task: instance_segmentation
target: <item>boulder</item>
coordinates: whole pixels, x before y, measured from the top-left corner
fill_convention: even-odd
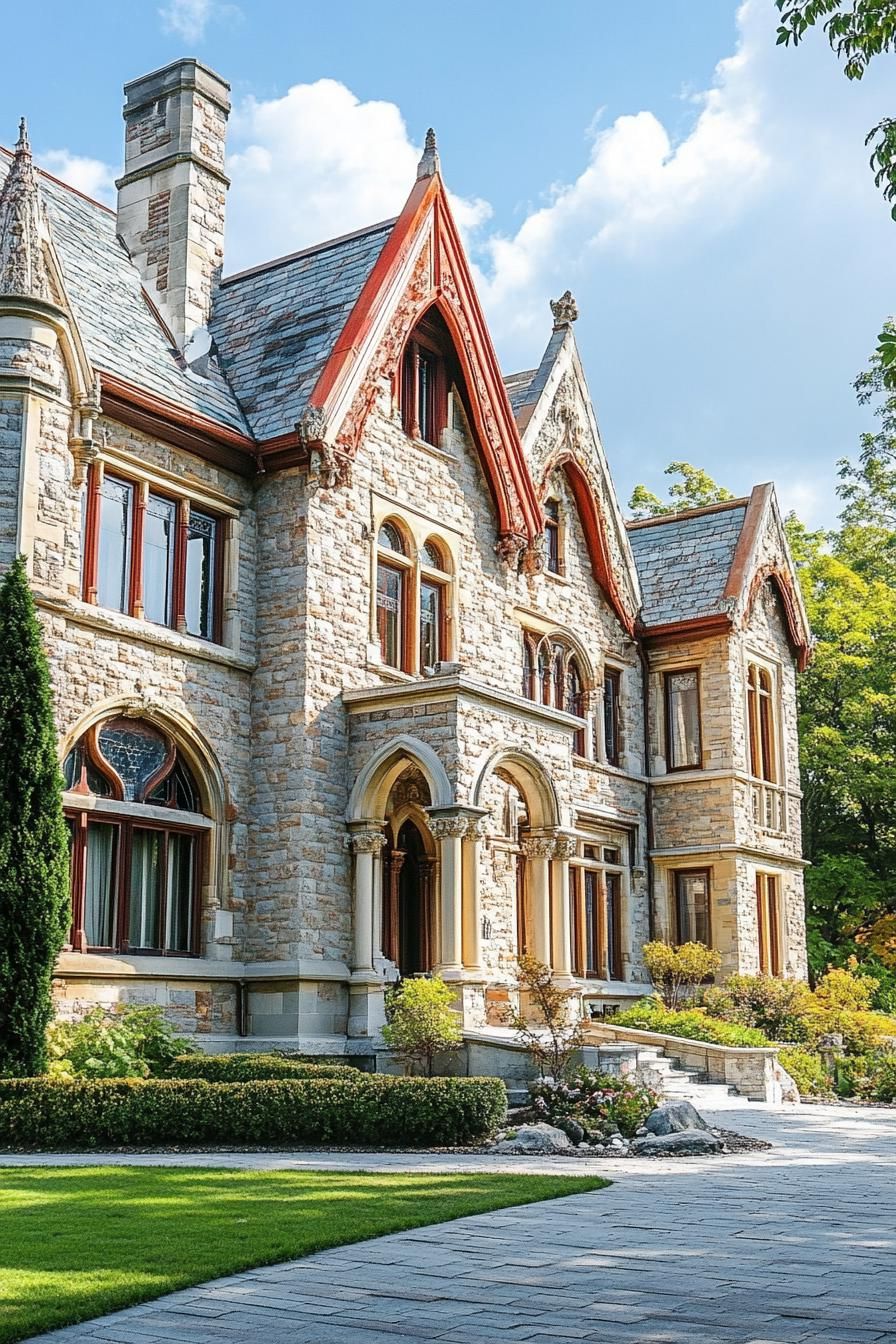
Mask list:
[[[723,1142],[709,1132],[701,1130],[686,1130],[663,1135],[651,1134],[633,1141],[629,1149],[633,1156],[703,1156],[722,1152]]]
[[[548,1154],[559,1153],[569,1153],[575,1151],[570,1139],[562,1130],[545,1123],[521,1125],[513,1138],[508,1138],[494,1146],[491,1152],[504,1153]]]
[[[709,1127],[701,1115],[688,1100],[668,1102],[658,1107],[647,1117],[644,1126],[648,1134],[662,1136],[691,1131],[708,1131]]]
[[[585,1133],[584,1129],[578,1122],[571,1118],[564,1118],[559,1122],[559,1126],[571,1141],[575,1145],[580,1145],[585,1137]]]

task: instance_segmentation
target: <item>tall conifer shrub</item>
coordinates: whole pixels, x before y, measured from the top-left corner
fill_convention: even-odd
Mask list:
[[[18,558],[0,583],[0,1075],[27,1076],[42,1072],[46,1064],[45,1030],[52,1015],[51,980],[55,959],[64,942],[69,920],[68,842],[63,813],[49,672],[23,558]]]

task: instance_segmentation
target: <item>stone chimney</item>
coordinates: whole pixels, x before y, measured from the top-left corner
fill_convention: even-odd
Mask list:
[[[117,228],[152,298],[170,328],[179,349],[184,350],[193,334],[207,323],[213,288],[222,266],[226,192],[229,182],[223,171],[226,125],[230,109],[229,86],[221,77],[194,59],[183,59],[125,85],[125,166],[118,187]]]

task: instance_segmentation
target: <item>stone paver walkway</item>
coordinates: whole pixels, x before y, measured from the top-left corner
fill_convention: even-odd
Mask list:
[[[597,1169],[617,1182],[607,1190],[411,1231],[224,1279],[46,1337],[47,1344],[205,1344],[261,1340],[268,1344],[410,1344],[414,1340],[454,1344],[557,1344],[561,1341],[655,1344],[896,1344],[896,1110],[807,1107],[777,1111],[755,1108],[710,1118],[775,1142],[775,1150],[715,1161],[570,1163],[556,1158],[528,1164],[533,1170]],[[176,1159],[186,1164],[377,1169],[497,1169],[495,1159],[468,1157],[324,1154],[193,1155]],[[172,1163],[172,1156],[111,1159]]]

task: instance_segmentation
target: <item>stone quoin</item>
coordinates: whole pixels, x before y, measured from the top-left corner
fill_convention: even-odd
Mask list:
[[[626,525],[615,495],[573,332],[580,313],[568,290],[546,313],[547,346],[537,368],[502,377],[450,208],[432,131],[401,215],[235,275],[223,274],[228,84],[196,61],[185,59],[126,85],[124,167],[113,212],[34,168],[24,123],[14,150],[0,155],[0,565],[24,552],[50,655],[72,845],[72,931],[57,966],[57,1011],[70,1017],[98,1004],[155,1003],[212,1050],[263,1040],[337,1051],[376,1044],[387,985],[399,976],[438,970],[453,987],[468,1030],[501,1025],[521,949],[533,952],[597,1014],[645,992],[642,946],[650,937],[711,942],[730,971],[806,975],[795,680],[811,641],[772,485],[726,503]]]

